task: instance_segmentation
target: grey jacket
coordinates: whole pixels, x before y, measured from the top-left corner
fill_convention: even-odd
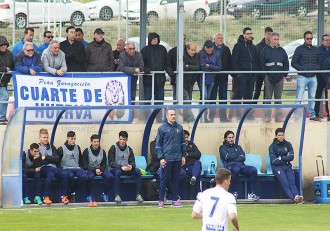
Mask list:
[[[65,72],[67,72],[67,66],[65,58],[65,53],[62,51],[60,49],[58,55],[55,55],[51,52],[49,47],[43,51],[41,59],[43,66],[44,71],[45,71],[51,74],[56,75],[56,71],[61,69]]]
[[[140,72],[144,70],[144,64],[142,54],[139,52],[134,52],[136,53],[132,56],[130,55],[126,52],[122,52],[119,57],[119,61],[117,71],[121,71],[125,73],[133,75],[135,71],[135,68],[139,68],[140,70]]]

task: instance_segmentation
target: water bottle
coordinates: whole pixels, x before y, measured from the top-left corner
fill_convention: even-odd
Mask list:
[[[212,173],[211,172],[210,165],[208,165],[207,175],[208,174]]]
[[[213,160],[211,163],[211,174],[215,174],[215,164]]]

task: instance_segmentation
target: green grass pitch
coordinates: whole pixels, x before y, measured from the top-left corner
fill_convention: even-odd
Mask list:
[[[5,231],[34,230],[50,231],[54,230],[85,231],[104,231],[108,230],[115,231],[127,230],[134,231],[160,231],[164,230],[179,231],[201,230],[201,220],[195,220],[191,219],[191,215],[192,205],[184,205],[184,208],[172,208],[168,206],[163,209],[159,209],[155,206],[122,206],[118,207],[110,206],[102,206],[96,208],[65,206],[47,206],[16,209],[0,209],[0,229]],[[250,204],[240,204],[238,207],[238,213],[240,230],[249,231],[309,231],[326,231],[330,230],[330,205],[323,204],[319,205],[312,204],[296,205]],[[231,224],[228,230],[232,230]]]

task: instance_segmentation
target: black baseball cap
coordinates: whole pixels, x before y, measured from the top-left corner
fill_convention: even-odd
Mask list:
[[[96,30],[95,28],[94,34],[104,34],[104,32],[101,28],[97,28]]]
[[[210,48],[214,46],[213,42],[210,40],[206,40],[204,44],[205,47]]]

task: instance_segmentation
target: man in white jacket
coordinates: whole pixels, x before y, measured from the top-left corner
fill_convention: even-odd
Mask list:
[[[63,51],[60,50],[60,45],[58,41],[54,40],[52,41],[51,41],[48,48],[43,51],[41,59],[42,61],[44,71],[45,71],[51,74],[59,76],[63,76],[66,72],[67,71],[67,67],[65,59],[65,55]]]

